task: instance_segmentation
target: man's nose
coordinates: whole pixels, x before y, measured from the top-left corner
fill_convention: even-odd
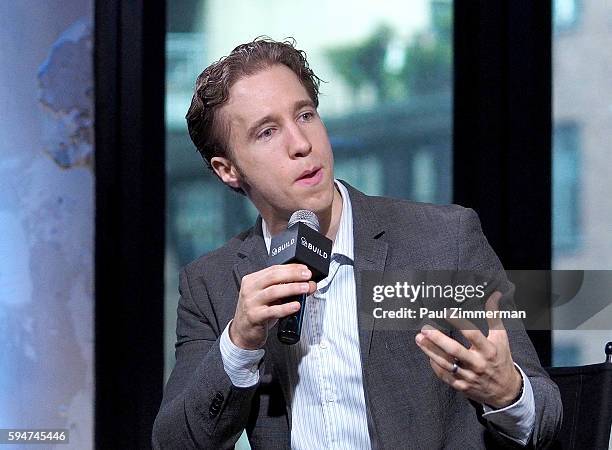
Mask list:
[[[289,127],[289,153],[291,158],[295,158],[307,156],[311,152],[312,148],[311,142],[306,134],[297,124],[293,124],[293,125]]]

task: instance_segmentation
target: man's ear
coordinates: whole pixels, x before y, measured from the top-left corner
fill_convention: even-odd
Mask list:
[[[240,182],[240,176],[235,164],[229,159],[225,157],[213,157],[211,160],[211,165],[214,171],[221,180],[226,184],[233,188],[241,189]]]

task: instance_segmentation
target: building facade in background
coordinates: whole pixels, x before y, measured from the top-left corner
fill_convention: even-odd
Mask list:
[[[612,270],[612,136],[612,54],[609,50],[612,43],[612,3],[606,0],[554,0],[553,74],[553,269]],[[603,362],[605,342],[612,341],[612,303],[583,325],[580,331],[557,330],[553,333],[554,365],[576,365]]]

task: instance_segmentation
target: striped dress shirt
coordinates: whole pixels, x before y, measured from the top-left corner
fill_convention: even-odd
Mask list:
[[[307,298],[301,338],[297,344],[284,346],[291,396],[288,402],[292,409],[291,446],[293,450],[312,449],[370,449],[365,398],[363,387],[357,316],[357,306],[354,273],[353,230],[352,208],[347,190],[341,183],[335,182],[342,196],[342,213],[336,238],[333,243],[329,275],[317,284],[317,290]],[[531,387],[527,378],[519,368],[523,377],[525,389],[522,397],[517,403],[501,410],[486,410],[487,419],[495,423],[508,433],[508,437],[524,445],[533,427],[535,412]],[[234,345],[229,338],[229,323],[220,337],[220,346],[224,367],[233,384],[238,387],[254,386],[259,380],[258,364],[264,355],[265,350],[245,350]],[[263,233],[268,253],[270,248],[271,236],[264,220],[262,222]]]

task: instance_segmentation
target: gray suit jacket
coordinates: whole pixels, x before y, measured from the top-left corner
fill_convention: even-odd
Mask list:
[[[230,240],[225,246],[187,265],[181,272],[177,327],[176,364],[168,382],[153,431],[153,448],[199,448],[214,449],[231,448],[245,428],[253,449],[290,449],[291,409],[285,401],[289,396],[287,375],[280,362],[280,345],[274,328],[270,331],[260,372],[260,384],[250,388],[240,388],[233,386],[223,367],[218,338],[235,313],[241,277],[265,267],[267,254],[259,218],[254,227]],[[435,376],[427,358],[414,342],[415,332],[376,329],[373,316],[359,314],[358,318],[364,389],[368,414],[368,425],[373,449],[497,448],[516,445],[496,432],[493,426],[481,417],[481,408],[442,382]],[[482,233],[475,211],[457,206],[438,206],[380,197],[367,196],[347,185],[353,209],[354,233],[354,265],[358,300],[360,296],[360,272],[365,270],[382,272],[402,269],[501,270],[501,264]],[[531,342],[524,331],[508,331],[513,358],[529,377],[535,396],[536,422],[530,445],[539,448],[551,441],[560,427],[562,409],[558,389],[541,367]]]

